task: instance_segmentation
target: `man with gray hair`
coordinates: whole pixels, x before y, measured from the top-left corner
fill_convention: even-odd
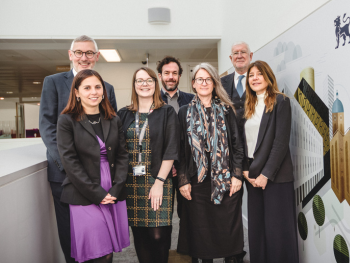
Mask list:
[[[253,52],[251,52],[248,44],[242,41],[233,44],[231,50],[230,59],[236,71],[228,75],[221,78],[221,82],[226,91],[234,104],[236,111],[238,126],[241,135],[243,134],[244,118],[243,119],[244,111],[244,106],[246,95],[245,89],[247,76],[247,71],[253,56]]]
[[[79,71],[86,69],[92,69],[99,58],[100,53],[95,40],[87,36],[83,35],[73,40],[70,50],[68,50],[69,58],[72,63],[72,70],[65,72],[47,76],[44,80],[41,96],[39,118],[39,128],[42,139],[47,148],[47,159],[48,163],[47,172],[54,201],[60,243],[66,260],[66,262],[76,262],[71,256],[70,217],[69,205],[60,202],[61,195],[63,187],[61,185],[66,176],[65,172],[60,159],[57,147],[56,135],[57,129],[57,119],[67,104],[70,95],[71,87],[74,77]],[[113,108],[117,113],[117,106],[113,86],[105,82],[107,94]]]

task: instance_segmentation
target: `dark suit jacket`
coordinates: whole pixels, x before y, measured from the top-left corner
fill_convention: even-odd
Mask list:
[[[181,107],[179,111],[178,116],[180,124],[180,135],[181,139],[180,150],[180,161],[177,167],[179,180],[178,187],[185,185],[191,182],[191,176],[197,176],[197,166],[194,160],[188,138],[187,131],[187,123],[186,121],[188,105],[184,105],[186,106]],[[230,165],[230,169],[231,175],[238,179],[242,180],[242,161],[244,156],[243,149],[243,143],[237,127],[236,117],[231,107],[225,117],[225,122],[227,130],[227,134],[229,143]]]
[[[56,135],[57,127],[57,121],[59,116],[67,104],[70,93],[72,82],[74,78],[72,70],[70,71],[47,76],[44,80],[40,103],[39,124],[40,133],[47,150],[48,169],[47,167],[48,179],[51,182],[60,182],[62,183],[66,176],[64,169],[61,162],[57,148]],[[113,86],[105,82],[108,97],[113,108],[117,113],[117,106]]]
[[[187,93],[183,92],[179,90],[179,96],[177,102],[178,100],[179,107],[181,107],[188,104],[193,99],[194,95],[195,94]],[[168,99],[163,90],[162,88],[161,90],[161,96],[164,102],[167,103],[168,103]]]
[[[76,205],[82,205],[99,204],[107,194],[100,184],[100,146],[93,128],[84,114],[82,121],[77,121],[67,114],[59,115],[57,127],[57,143],[58,149],[62,163],[67,175],[62,185],[63,189],[61,200],[63,202]],[[113,196],[118,198],[121,191],[126,181],[128,169],[128,153],[125,146],[125,139],[121,122],[118,116],[110,120],[106,120],[101,112],[101,122],[110,170],[112,185],[108,192]]]
[[[165,105],[153,111],[148,117],[148,121],[150,138],[151,160],[151,173],[152,177],[156,178],[160,169],[163,160],[175,160],[175,161],[179,159],[179,128],[178,119],[175,111],[173,107],[169,105]],[[118,113],[123,124],[124,133],[126,134],[128,129],[130,125],[135,119],[135,112],[133,112],[124,107]],[[169,174],[171,177],[171,170]]]
[[[293,166],[291,158],[289,146],[291,127],[291,112],[290,99],[278,93],[277,98],[277,103],[271,112],[265,112],[266,107],[265,107],[259,130],[257,143],[254,153],[254,159],[249,168],[247,152],[247,145],[244,131],[245,152],[246,154],[243,166],[243,170],[246,171],[249,169],[249,178],[257,178],[261,173],[270,180],[276,183],[290,182],[294,181],[293,170]]]
[[[243,93],[242,97],[239,97],[239,96],[236,89],[234,80],[235,72],[221,78],[221,82],[224,88],[234,104],[235,110],[236,110],[237,122],[239,130],[242,135],[243,131],[243,127],[245,122],[245,120],[243,117],[244,113],[244,105],[246,96],[246,92]]]

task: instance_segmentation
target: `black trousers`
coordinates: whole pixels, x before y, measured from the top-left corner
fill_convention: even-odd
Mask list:
[[[297,232],[297,224],[294,191],[294,182],[282,183],[274,183],[269,180],[265,189],[253,187],[250,183],[246,181],[248,196],[248,230],[250,257],[250,263],[299,263]]]
[[[50,182],[50,186],[51,188],[54,201],[55,211],[57,223],[59,237],[61,246],[67,263],[72,263],[77,262],[71,256],[71,246],[70,223],[70,214],[69,205],[61,202],[60,200],[63,188],[61,185],[63,183]]]

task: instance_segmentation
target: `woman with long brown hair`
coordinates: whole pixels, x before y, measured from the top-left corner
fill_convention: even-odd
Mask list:
[[[289,147],[291,124],[291,108],[289,98],[279,91],[274,73],[267,63],[263,61],[257,61],[250,64],[247,74],[245,112],[246,121],[244,126],[245,146],[245,158],[243,164],[243,174],[247,181],[248,199],[248,219],[250,259],[252,263],[299,263],[296,224],[296,213],[295,208],[293,167]]]
[[[176,113],[172,106],[166,105],[162,100],[158,80],[154,71],[145,66],[136,70],[132,79],[132,91],[131,104],[117,112],[123,123],[123,128],[126,135],[127,149],[129,153],[129,171],[125,189],[127,204],[129,223],[133,232],[135,248],[140,263],[167,263],[171,239],[173,190],[171,170],[174,160],[178,160],[179,141],[178,136],[178,121]]]
[[[190,255],[193,262],[198,262],[198,258],[207,263],[213,262],[213,258],[225,258],[225,262],[230,263],[243,262],[243,231],[241,206],[242,200],[242,173],[243,145],[239,133],[233,105],[222,85],[217,70],[211,65],[207,63],[201,63],[194,68],[192,81],[193,89],[196,95],[189,104],[180,108],[179,115],[181,134],[180,164],[178,168],[178,180],[179,190],[185,199],[183,203],[177,252]]]
[[[73,81],[68,104],[58,119],[57,130],[57,146],[63,166],[67,176],[62,185],[63,189],[61,201],[70,205],[71,255],[77,262],[111,263],[113,258],[113,252],[119,252],[130,244],[127,217],[126,202],[122,201],[120,193],[126,181],[128,165],[128,154],[125,148],[125,140],[120,119],[116,115],[107,97],[106,89],[102,78],[96,71],[88,69],[78,72]]]

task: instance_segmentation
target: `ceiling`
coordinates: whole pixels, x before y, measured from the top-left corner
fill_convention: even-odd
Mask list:
[[[0,97],[11,98],[9,97],[30,98],[40,98],[43,80],[46,76],[57,73],[56,66],[69,66],[68,51],[72,40],[64,39],[0,39]],[[117,49],[122,59],[122,63],[138,63],[145,60],[148,52],[150,63],[161,60],[165,55],[171,55],[178,58],[182,61],[191,62],[204,61],[213,62],[217,62],[218,58],[217,51],[217,45],[218,39],[186,39],[182,40],[176,39],[147,40],[143,39],[123,40],[101,39],[96,41],[98,45],[99,49]],[[107,63],[101,55],[98,63]],[[40,84],[33,84],[33,82],[40,82]]]

